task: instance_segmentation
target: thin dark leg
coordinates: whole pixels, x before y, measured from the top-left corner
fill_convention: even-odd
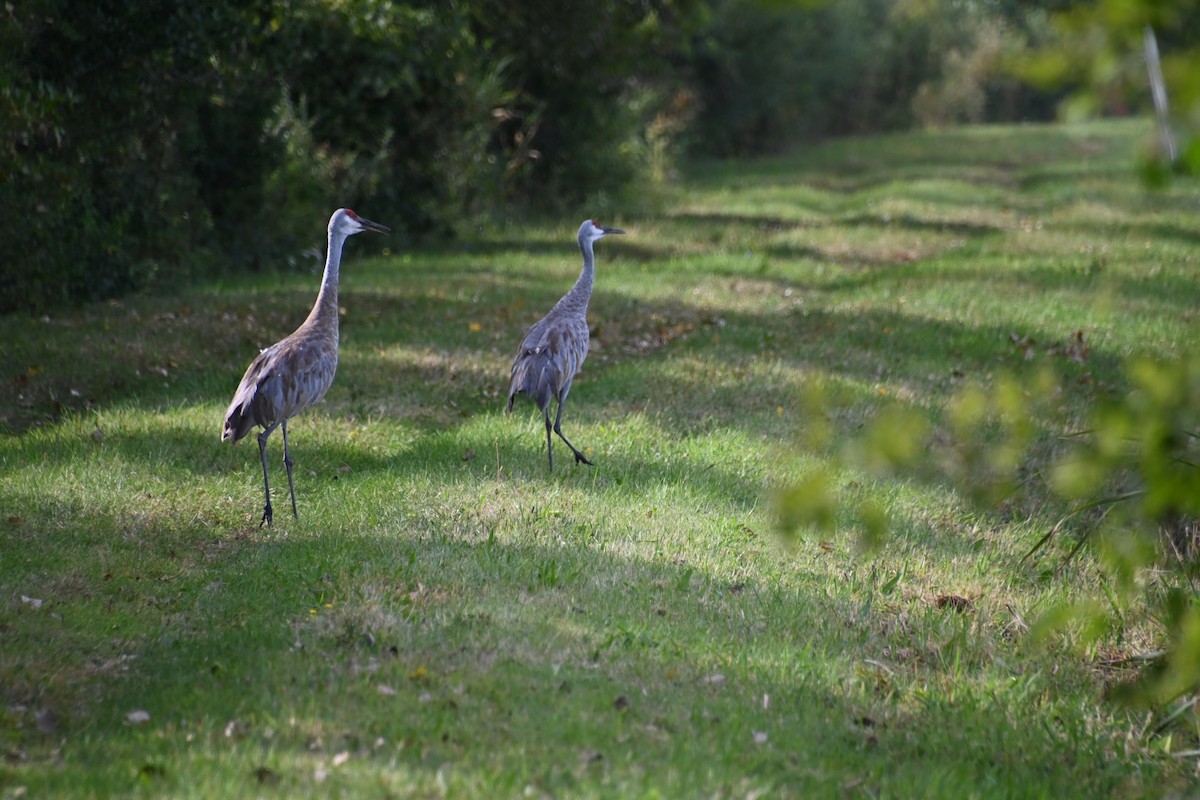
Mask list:
[[[552,472],[553,466],[553,457],[551,431],[552,430],[549,409],[548,405],[543,411],[546,430],[547,448],[548,452],[549,468]]]
[[[273,514],[269,484],[267,453],[267,441],[274,427],[267,427],[257,438],[259,446],[263,472],[265,500],[263,515],[260,521],[260,528],[264,525],[271,527],[273,520]]]
[[[290,495],[294,518],[298,519],[298,515],[294,490],[293,469],[293,461],[290,455],[288,444],[286,418],[281,424],[284,452],[284,461],[288,479]]]
[[[592,462],[585,457],[581,451],[576,448],[563,434],[561,430],[561,418],[566,397],[565,391],[558,403],[555,421],[553,427],[554,432],[564,441],[574,454],[577,463],[583,463],[592,466]]]

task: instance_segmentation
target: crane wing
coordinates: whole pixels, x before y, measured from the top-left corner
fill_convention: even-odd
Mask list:
[[[323,342],[288,338],[261,352],[249,365],[226,413],[222,439],[236,442],[245,436],[257,425],[265,428],[293,416],[321,399],[331,384],[336,371],[338,356],[336,342],[331,348]]]
[[[508,403],[510,411],[516,395],[522,393],[534,399],[539,409],[545,411],[551,396],[558,396],[580,370],[588,352],[588,332],[586,320],[548,316],[534,325],[525,336],[512,365]]]

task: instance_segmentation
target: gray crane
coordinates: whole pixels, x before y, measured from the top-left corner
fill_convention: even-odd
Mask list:
[[[593,243],[607,234],[624,234],[623,230],[603,226],[593,220],[585,220],[578,231],[578,244],[583,256],[583,267],[579,278],[571,290],[558,301],[551,311],[528,330],[512,364],[507,409],[511,412],[516,394],[523,393],[535,401],[544,418],[549,462],[549,468],[553,470],[552,430],[572,450],[576,463],[593,464],[561,432],[561,422],[563,409],[574,378],[579,372],[588,353],[590,336],[586,315],[594,281]],[[550,396],[557,399],[557,411],[552,425],[550,416]]]
[[[387,227],[363,218],[350,209],[342,208],[334,212],[329,221],[327,258],[319,294],[307,318],[292,334],[262,351],[249,365],[225,415],[222,440],[236,442],[244,437],[257,425],[265,429],[257,436],[263,471],[265,505],[260,525],[271,526],[273,519],[267,460],[267,440],[276,427],[282,428],[284,457],[294,518],[298,518],[293,479],[293,461],[288,450],[287,421],[321,399],[332,383],[337,368],[339,333],[338,289],[341,254],[346,238],[363,231],[390,233]]]

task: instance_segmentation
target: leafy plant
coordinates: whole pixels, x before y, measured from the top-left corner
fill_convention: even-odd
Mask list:
[[[706,22],[689,53],[700,109],[688,138],[695,151],[728,155],[755,153],[785,148],[796,139],[908,128],[916,123],[931,124],[1004,119],[1045,119],[1053,113],[1052,92],[1044,91],[1017,77],[1007,65],[1036,41],[1038,4],[1031,8],[989,3],[930,2],[902,3],[879,0],[785,3],[756,0],[720,0],[713,2]]]
[[[1145,38],[1148,30],[1154,32],[1162,57],[1162,70],[1171,113],[1170,126],[1180,128],[1175,133],[1184,137],[1180,160],[1174,165],[1168,164],[1158,142],[1148,137],[1142,148],[1143,175],[1152,182],[1161,182],[1167,175],[1164,169],[1200,170],[1200,74],[1200,49],[1196,45],[1196,8],[1191,0],[1104,0],[1098,3],[1070,4],[1050,17],[1056,36],[1033,53],[1018,70],[1025,79],[1058,91],[1070,89],[1065,104],[1065,113],[1074,118],[1103,113],[1126,113],[1151,109],[1151,95],[1145,58]]]
[[[1110,638],[1129,609],[1141,607],[1164,631],[1144,670],[1120,688],[1117,696],[1161,708],[1200,691],[1200,594],[1194,581],[1200,561],[1200,416],[1200,360],[1187,356],[1174,360],[1134,358],[1126,366],[1127,392],[1102,398],[1091,412],[1086,430],[1069,434],[1044,468],[1030,472],[1024,467],[1039,456],[1035,420],[1044,419],[1058,390],[1050,372],[1044,368],[1023,379],[1002,376],[988,392],[973,384],[956,392],[945,405],[943,426],[931,433],[922,415],[887,406],[853,440],[840,446],[830,466],[786,487],[777,497],[778,521],[787,536],[813,526],[829,535],[845,525],[858,532],[860,544],[872,549],[887,542],[889,523],[872,500],[834,490],[838,474],[858,472],[886,481],[926,470],[929,459],[941,465],[942,474],[983,513],[996,513],[1005,503],[1027,508],[1039,504],[1032,496],[1053,493],[1070,507],[1033,545],[1022,560],[1026,560],[1069,532],[1075,539],[1059,562],[1058,573],[1088,544],[1093,544],[1103,570],[1095,599],[1053,605],[1033,627],[1039,640],[1070,631],[1086,645]],[[1046,476],[1044,480],[1023,478],[1021,473]]]

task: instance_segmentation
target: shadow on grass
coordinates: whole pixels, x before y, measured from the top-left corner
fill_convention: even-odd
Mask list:
[[[1122,236],[1129,239],[1152,241],[1170,240],[1189,247],[1200,245],[1200,227],[1191,227],[1158,221],[1089,223],[1076,221],[1065,223],[1063,227],[1091,234],[1099,241]]]
[[[30,760],[15,762],[21,781],[66,793],[83,784],[103,793],[204,786],[198,763],[221,771],[221,787],[253,793],[266,770],[282,791],[314,790],[331,759],[352,760],[345,774],[329,773],[326,788],[390,785],[393,791],[430,789],[444,781],[468,794],[567,793],[590,786],[655,787],[675,796],[760,789],[833,795],[857,786],[875,793],[923,784],[951,797],[988,787],[1015,795],[1030,787],[1063,797],[1085,787],[1107,794],[1132,777],[1131,768],[1109,757],[1110,744],[1067,715],[1039,725],[1043,708],[987,676],[996,663],[957,643],[971,628],[969,618],[948,610],[912,609],[904,616],[867,602],[870,585],[837,599],[798,563],[783,586],[705,571],[691,564],[623,558],[586,542],[514,544],[490,537],[483,518],[445,519],[410,501],[385,521],[384,530],[322,532],[300,527],[287,536],[217,537],[204,530],[180,531],[155,555],[174,566],[167,581],[118,574],[120,624],[98,637],[73,626],[113,615],[111,582],[89,565],[87,548],[71,551],[44,569],[74,572],[73,582],[34,614],[12,614],[16,600],[6,598],[4,669],[44,673],[48,681],[7,697],[26,723],[15,736]],[[127,657],[120,670],[90,673],[81,665],[110,636]],[[118,529],[121,522],[80,508],[69,515],[97,531]],[[49,706],[59,718],[52,733],[37,732],[33,712]],[[131,709],[146,709],[151,721],[140,728],[124,720]],[[944,694],[932,688],[952,679],[956,691]],[[58,685],[68,676],[85,676],[79,685]]]
[[[779,424],[768,416],[778,407],[793,408],[797,399],[795,382],[761,383],[738,373],[750,360],[766,358],[794,366],[798,372],[836,376],[869,390],[880,383],[901,382],[924,402],[940,403],[961,380],[986,380],[998,367],[1021,371],[1026,353],[1010,339],[1012,333],[1035,340],[1039,353],[1064,344],[1051,332],[1035,328],[1016,331],[1002,323],[963,324],[886,311],[829,311],[797,305],[790,312],[756,313],[705,310],[681,301],[646,301],[609,290],[596,296],[592,316],[599,326],[594,350],[572,394],[567,421],[596,421],[596,404],[646,405],[651,400],[669,433],[687,436],[703,420],[740,429],[753,436],[777,438]],[[360,313],[346,328],[355,346],[343,354],[339,375],[325,403],[297,418],[292,425],[293,449],[303,472],[313,440],[306,430],[321,425],[323,416],[393,419],[430,434],[503,409],[511,348],[525,329],[527,313],[512,306],[516,291],[490,302],[425,296],[412,300],[423,312],[396,322],[390,311],[399,303],[392,295],[360,291],[348,300]],[[205,472],[234,459],[221,454],[219,409],[213,414],[212,434],[163,428],[126,442],[119,437],[82,448],[115,447],[123,460],[143,461],[167,454],[169,469]],[[107,398],[92,400],[101,411],[106,403],[128,403],[151,410],[194,402],[198,393],[223,405],[244,368],[241,360],[155,392],[115,364],[104,374],[117,376]],[[764,284],[808,292],[838,291],[897,281],[916,286],[922,281],[973,280],[972,275],[927,274],[912,264],[885,271],[867,271],[828,285],[808,286],[800,279],[757,275]],[[1061,370],[1070,380],[1117,380],[1120,356],[1098,347],[1082,365],[1061,358]],[[1047,269],[1013,274],[1012,281],[1043,291],[1074,286],[1079,279]],[[1131,281],[1118,284],[1125,298],[1142,292],[1156,299],[1182,301],[1188,294],[1156,283]],[[674,357],[716,359],[724,366],[716,374],[666,369]],[[208,348],[241,351],[240,334],[232,333],[222,343],[207,342]],[[349,459],[355,449],[348,443],[345,451],[330,446],[322,460]],[[253,438],[242,445],[240,460],[257,467]],[[448,321],[457,334],[431,328],[436,321]],[[472,333],[465,321],[476,321],[491,334]],[[278,467],[280,438],[276,433],[271,459]],[[398,352],[384,351],[393,341],[402,347]],[[75,457],[65,452],[51,458]]]
[[[726,428],[767,444],[787,430],[775,409],[794,406],[805,378],[820,373],[854,386],[850,402],[869,409],[880,386],[908,388],[899,402],[934,412],[959,382],[1024,365],[1004,320],[957,323],[877,310],[793,307],[772,313],[704,309],[683,301],[648,301],[601,284],[593,304],[598,346],[567,407],[567,434],[587,448],[588,429],[648,406],[646,434],[671,440],[660,458],[648,442],[609,441],[592,470],[572,467],[561,448],[557,473],[546,476],[543,431],[525,410],[495,429],[509,360],[524,328],[569,288],[579,264],[573,244],[496,239],[463,250],[463,265],[430,276],[397,270],[395,291],[344,287],[346,353],[330,398],[292,426],[302,520],[259,531],[260,470],[253,439],[232,452],[219,443],[220,412],[256,348],[289,332],[306,315],[316,288],[200,297],[210,306],[134,316],[114,305],[48,328],[8,319],[2,424],[21,434],[34,422],[126,404],[145,411],[201,402],[215,407],[211,429],[119,431],[35,455],[52,466],[109,457],[130,494],[84,502],[78,493],[0,490],[10,520],[0,535],[0,631],[9,765],[26,782],[70,792],[99,773],[103,793],[185,789],[199,760],[233,772],[221,786],[251,795],[266,774],[284,792],[362,789],[328,766],[344,753],[379,785],[440,795],[439,781],[496,794],[568,794],[606,780],[617,788],[666,786],[663,795],[865,792],[902,795],[915,784],[946,795],[1119,793],[1140,775],[1091,731],[1087,712],[1052,713],[1058,678],[1038,684],[1036,663],[1014,673],[961,641],[980,634],[967,617],[921,605],[873,604],[872,583],[843,572],[851,591],[832,591],[798,560],[777,568],[775,581],[671,559],[625,557],[606,520],[549,518],[543,488],[608,493],[633,503],[657,486],[684,486],[697,503],[727,508],[732,521],[761,503],[765,480],[733,463],[691,463],[675,456],[695,433]],[[985,267],[951,272],[882,261],[833,283],[791,274],[717,273],[813,294],[958,279],[1039,291],[1069,291],[1081,277],[1048,267],[1017,271],[998,284]],[[436,487],[474,480],[490,503],[488,454],[500,445],[505,478],[495,484],[517,511],[486,517],[473,506],[431,511],[426,497],[397,492],[415,472]],[[926,163],[1019,171],[1020,157],[989,162],[997,137],[953,137],[945,152],[903,159],[906,176]],[[1119,295],[1187,306],[1195,288],[1176,278],[1147,282],[1111,277]],[[325,530],[304,511],[356,490],[387,498]],[[1116,378],[1121,354],[1100,346],[1081,364],[1059,361],[1069,385]],[[984,242],[999,228],[906,215],[885,224]],[[328,432],[352,416],[396,420],[390,439],[370,448]],[[848,192],[896,180],[902,172],[856,163],[851,142],[843,175],[829,180]],[[682,216],[684,225],[771,233],[793,223],[774,217]],[[506,267],[497,275],[476,259],[499,255],[562,258],[562,272]],[[634,244],[600,256],[649,263],[680,251]],[[281,441],[274,436],[271,453],[276,507],[285,513]],[[1192,244],[1195,232],[1165,224],[1130,228]],[[5,467],[41,446],[20,435],[5,444]],[[742,179],[778,181],[778,163],[746,166]],[[774,258],[833,260],[805,247],[769,249]],[[794,176],[828,175],[820,158],[795,162]],[[817,225],[883,226],[883,218],[861,215]],[[124,716],[137,707],[151,711],[149,727],[133,727]],[[1044,350],[1061,332],[1021,329]],[[201,482],[202,492],[171,496],[177,481]],[[48,706],[59,718],[40,732],[37,711]],[[788,372],[766,382],[752,364]],[[1050,142],[1074,153],[1077,137]]]
[[[960,237],[981,238],[1001,233],[1005,228],[991,224],[927,218],[909,214],[886,217],[880,214],[828,215],[810,219],[787,219],[771,215],[753,215],[682,212],[670,215],[669,219],[683,223],[722,227],[735,226],[769,234],[786,231],[849,227],[860,229],[894,229],[924,232],[949,233]]]
[[[177,298],[156,309],[151,299],[96,308],[81,320],[55,320],[18,336],[19,321],[11,318],[10,372],[0,377],[0,422],[16,433],[63,416],[130,400],[146,407],[169,407],[202,399],[226,401],[255,351],[291,331],[309,310],[313,290],[308,287],[265,294],[204,295],[205,308],[192,308]],[[428,348],[445,363],[456,362],[458,370],[496,372],[492,381],[475,374],[475,383],[504,384],[508,358],[525,328],[554,303],[576,278],[576,256],[570,243],[545,248],[564,257],[562,274],[506,268],[498,271],[466,254],[463,265],[438,270],[435,283],[407,269],[395,269],[396,290],[362,290],[349,278],[341,299],[348,312],[342,328],[347,347],[337,385],[347,385],[359,396],[353,363],[371,358],[354,352],[354,346]],[[1192,293],[1186,279],[1171,274],[1146,281],[1097,267],[1098,275],[1045,267],[1012,270],[931,268],[924,262],[906,263],[883,257],[833,257],[814,248],[766,243],[763,251],[771,258],[858,265],[854,276],[814,281],[801,269],[777,262],[756,276],[752,264],[744,270],[705,268],[705,276],[752,277],[808,292],[832,292],[903,283],[916,289],[952,281],[998,281],[1033,291],[1089,289],[1101,280],[1122,298],[1144,297],[1185,306]],[[626,296],[623,305],[611,302],[621,288],[611,280],[598,287],[591,317],[607,330],[638,330],[631,314],[684,319],[697,313],[682,303],[652,303]],[[903,216],[885,222],[876,215],[859,215],[848,221],[855,226],[885,226],[929,232],[943,231],[973,241],[987,241],[998,229],[988,225]],[[770,216],[681,215],[691,225],[758,231],[836,224],[830,221],[796,223]],[[644,264],[671,257],[671,249],[621,242],[611,248],[611,258]],[[400,372],[395,381],[367,384],[381,389],[440,380],[439,366],[428,364]],[[1196,232],[1160,222],[1157,227],[1128,226],[1128,235],[1170,236],[1184,243],[1196,240]],[[539,254],[539,244],[496,240],[479,244],[481,252]],[[781,327],[765,316],[752,321],[778,333]],[[459,404],[466,399],[450,386],[448,398]],[[372,279],[393,269],[375,268]],[[880,321],[895,329],[896,318]]]
[[[1072,129],[1054,125],[994,125],[930,132],[907,132],[866,137],[843,137],[819,145],[800,148],[787,155],[748,160],[699,163],[689,173],[689,186],[701,188],[726,186],[735,177],[738,183],[768,186],[803,179],[829,180],[829,185],[847,191],[856,191],[902,178],[907,179],[935,174],[976,179],[992,187],[997,181],[997,174],[1020,174],[1065,161],[1088,160],[1087,173],[1103,170],[1120,179],[1132,173],[1123,158],[1128,151],[1129,131]]]

